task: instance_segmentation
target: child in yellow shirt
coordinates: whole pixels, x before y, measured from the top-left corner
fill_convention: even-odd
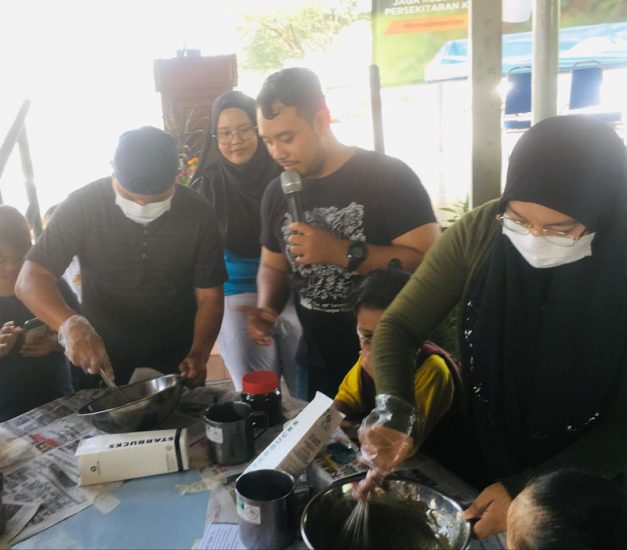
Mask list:
[[[353,298],[357,317],[357,331],[360,343],[360,357],[341,383],[333,405],[345,415],[348,423],[360,422],[375,406],[375,388],[372,376],[371,343],[374,332],[381,316],[411,276],[396,266],[386,269],[377,269],[368,274],[357,287]],[[420,445],[439,420],[449,409],[453,400],[454,390],[453,374],[447,364],[448,358],[446,353],[434,344],[427,343],[417,352],[416,371],[414,381],[415,405],[424,420],[417,442]]]

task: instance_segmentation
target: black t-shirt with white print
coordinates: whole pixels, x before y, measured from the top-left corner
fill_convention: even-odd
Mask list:
[[[364,241],[374,245],[390,245],[394,239],[422,225],[436,221],[427,193],[415,173],[401,161],[378,153],[358,149],[343,166],[327,177],[316,179],[304,179],[301,196],[305,222],[324,229],[343,239]],[[284,253],[292,265],[296,309],[304,331],[296,361],[308,371],[309,388],[308,396],[311,400],[319,390],[332,398],[336,393],[340,383],[359,355],[359,344],[349,297],[360,276],[336,265],[298,265],[286,250],[289,233],[287,228],[292,221],[278,177],[270,183],[264,195],[261,208],[262,222],[261,244],[273,252]]]
[[[427,193],[415,173],[402,161],[379,153],[357,149],[350,159],[330,176],[317,179],[304,179],[301,197],[305,222],[329,231],[339,238],[362,241],[375,245],[390,245],[394,239],[424,224],[435,222],[435,216]],[[262,201],[262,223],[261,244],[272,251],[285,253],[292,267],[299,305],[306,310],[328,313],[349,312],[350,308],[347,298],[359,277],[336,265],[300,265],[295,263],[292,255],[286,252],[289,225],[292,221],[278,177],[269,184]]]

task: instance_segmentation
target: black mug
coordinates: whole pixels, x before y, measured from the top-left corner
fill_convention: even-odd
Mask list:
[[[243,463],[253,459],[255,452],[254,440],[267,430],[268,424],[268,417],[266,413],[261,411],[254,411],[250,405],[242,402],[230,402],[213,405],[204,411],[203,416],[206,426],[207,437],[209,444],[209,457],[214,463],[222,465],[234,465]]]
[[[243,473],[236,481],[236,503],[239,519],[239,530],[240,538],[245,547],[251,550],[260,550],[283,549],[289,546],[295,538],[294,497],[295,480],[289,473],[283,471],[266,469]]]

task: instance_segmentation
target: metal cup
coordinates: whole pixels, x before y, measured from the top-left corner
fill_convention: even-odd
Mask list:
[[[257,470],[240,475],[236,482],[236,495],[240,538],[243,544],[250,550],[275,549],[284,549],[293,542],[295,535],[294,506],[294,479],[289,473],[276,470]]]
[[[254,440],[267,430],[268,418],[266,413],[262,411],[254,411],[250,405],[242,402],[231,402],[213,405],[204,411],[203,416],[206,426],[206,431],[209,444],[209,457],[214,463],[222,465],[232,465],[244,463],[252,459],[255,453]]]

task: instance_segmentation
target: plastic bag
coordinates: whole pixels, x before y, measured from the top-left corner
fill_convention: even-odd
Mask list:
[[[73,364],[81,367],[92,374],[98,374],[101,369],[113,381],[115,377],[109,358],[102,340],[88,320],[84,317],[79,315],[72,315],[60,326],[58,334],[59,344],[64,347],[66,355]]]
[[[415,452],[418,433],[424,423],[424,419],[416,409],[407,402],[397,397],[386,394],[378,394],[376,398],[376,406],[372,411],[363,421],[358,431],[358,435],[361,445],[361,459],[370,469],[366,477],[360,484],[356,494],[363,497],[376,485],[380,484],[384,477],[394,470],[398,465]]]

